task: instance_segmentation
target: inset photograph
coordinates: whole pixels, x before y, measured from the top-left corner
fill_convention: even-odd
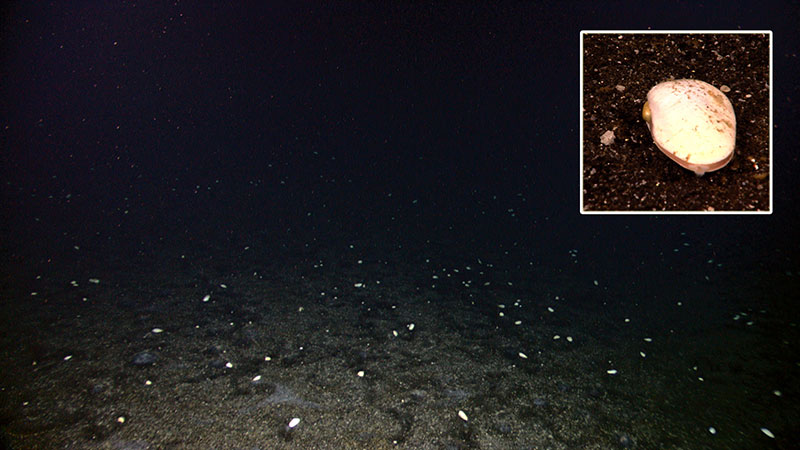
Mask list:
[[[772,35],[770,31],[581,31],[581,119],[580,210],[582,214],[628,213],[635,214],[770,214],[772,210]]]

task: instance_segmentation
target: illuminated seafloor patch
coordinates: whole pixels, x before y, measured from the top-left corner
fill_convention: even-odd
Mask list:
[[[798,423],[797,326],[771,304],[797,290],[797,275],[791,268],[761,267],[757,277],[737,277],[736,260],[716,260],[702,244],[678,245],[638,264],[626,260],[614,268],[575,248],[539,260],[505,249],[452,256],[443,245],[403,249],[365,241],[300,254],[266,255],[255,245],[207,256],[168,251],[157,260],[116,262],[86,273],[80,270],[31,273],[4,284],[2,296],[7,299],[2,346],[2,428],[5,444],[13,448],[359,448],[459,449],[474,448],[760,448],[775,444],[787,449],[793,424]]]

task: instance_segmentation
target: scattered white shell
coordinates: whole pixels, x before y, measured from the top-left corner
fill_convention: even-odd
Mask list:
[[[760,430],[767,436],[770,438],[774,438],[775,437],[773,433],[768,429],[764,427],[763,426]]]
[[[468,417],[466,413],[462,410],[459,410],[458,413],[458,417],[465,421],[468,421]]]
[[[290,420],[287,426],[287,428],[292,429],[296,427],[300,422],[300,418],[295,417]]]
[[[731,102],[720,90],[709,84],[699,80],[681,79],[658,84],[649,91],[642,112],[642,116],[651,132],[655,144],[665,154],[682,167],[693,171],[698,175],[717,170],[727,165],[733,156],[736,134],[736,120]]]
[[[711,425],[708,429],[709,433],[713,435],[716,434],[717,430],[712,426]]]

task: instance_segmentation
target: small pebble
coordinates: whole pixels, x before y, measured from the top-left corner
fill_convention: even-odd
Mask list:
[[[615,135],[613,131],[612,130],[608,130],[600,137],[600,141],[602,145],[610,145],[614,144],[615,140]]]

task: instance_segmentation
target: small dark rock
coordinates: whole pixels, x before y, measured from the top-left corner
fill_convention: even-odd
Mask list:
[[[223,352],[222,348],[218,346],[214,345],[207,348],[203,351],[203,354],[207,355],[211,355],[214,356],[222,354]]]
[[[225,368],[226,364],[226,362],[220,359],[214,359],[209,362],[209,367],[213,368],[214,369],[220,369]]]
[[[587,392],[588,396],[592,398],[597,399],[601,398],[603,396],[603,392],[598,388],[597,387],[593,387]]]
[[[134,355],[132,359],[131,358],[131,363],[136,366],[144,366],[151,365],[157,361],[159,357],[155,353],[148,351],[143,351]]]
[[[281,365],[284,367],[292,367],[300,363],[303,357],[302,353],[297,352],[292,354],[288,355],[281,359]]]
[[[512,428],[510,424],[505,422],[502,422],[496,425],[496,430],[502,434],[508,434],[512,432]]]
[[[413,400],[417,401],[421,401],[425,398],[427,394],[426,391],[418,389],[417,389],[410,391],[410,395]]]

